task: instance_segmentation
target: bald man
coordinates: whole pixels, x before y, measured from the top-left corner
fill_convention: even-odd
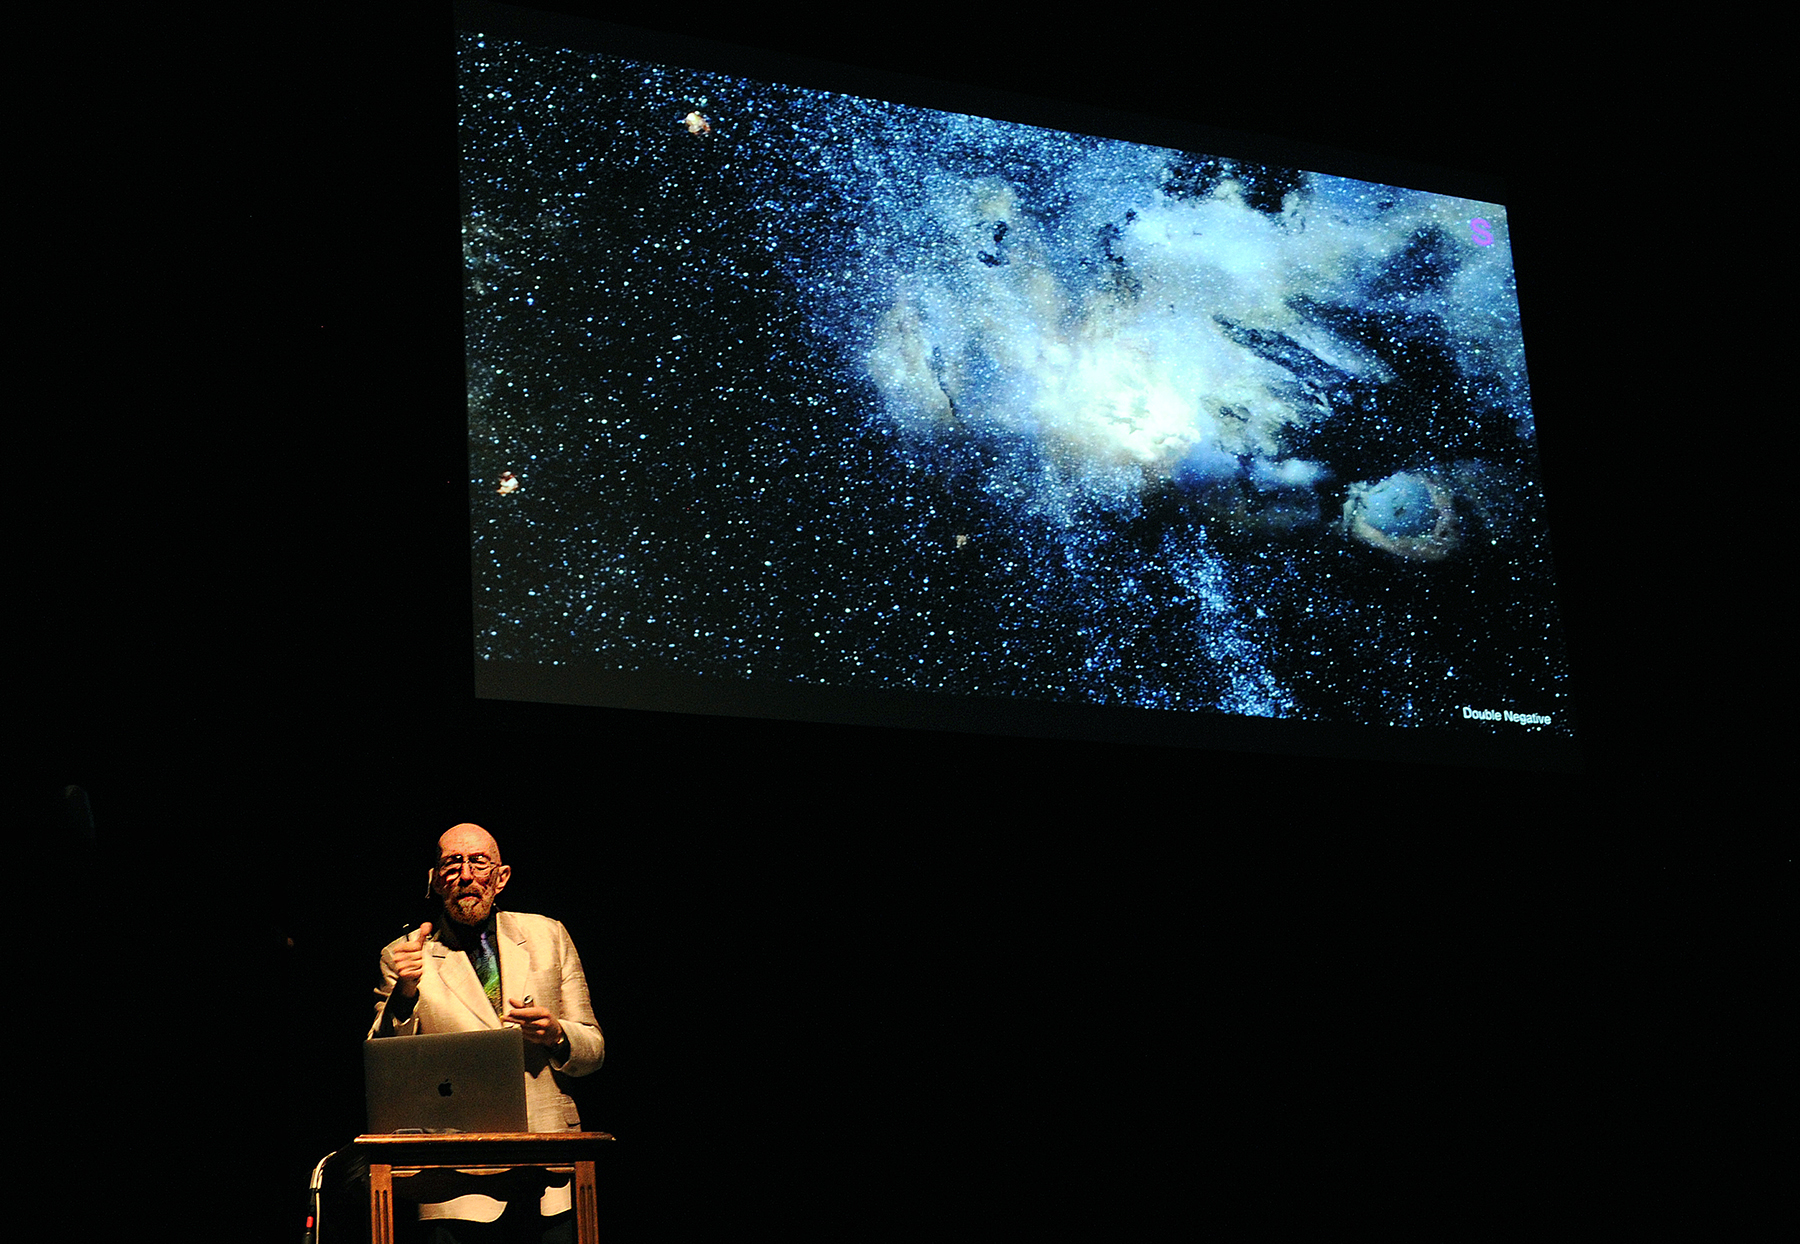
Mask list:
[[[587,1075],[600,1067],[604,1054],[603,1036],[594,1016],[579,957],[563,924],[545,917],[495,909],[511,875],[493,836],[476,824],[458,824],[439,838],[430,887],[441,903],[442,922],[428,922],[382,949],[374,1019],[368,1040],[516,1025],[524,1035],[528,1127],[533,1132],[581,1129],[576,1103],[567,1095],[567,1078]],[[570,1227],[571,1191],[566,1183],[546,1189],[536,1207],[474,1193],[420,1207],[430,1240],[562,1239]]]

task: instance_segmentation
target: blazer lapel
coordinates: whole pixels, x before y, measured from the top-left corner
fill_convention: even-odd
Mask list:
[[[507,912],[501,911],[496,920],[496,934],[497,950],[500,963],[503,1003],[510,999],[524,1000],[530,988],[530,955],[523,934]],[[534,1005],[552,1006],[551,1001],[536,998]]]
[[[439,978],[448,993],[469,1012],[482,1028],[500,1028],[500,1022],[491,1005],[467,954],[453,952],[444,943],[435,941],[429,944],[437,967]],[[507,939],[497,938],[504,945]]]

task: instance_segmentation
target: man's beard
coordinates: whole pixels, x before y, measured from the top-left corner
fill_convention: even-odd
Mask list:
[[[473,888],[442,896],[446,913],[450,919],[460,924],[474,926],[485,921],[493,909],[496,895]]]

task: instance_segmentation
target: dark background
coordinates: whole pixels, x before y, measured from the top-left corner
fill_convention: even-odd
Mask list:
[[[360,1047],[378,947],[411,920],[434,836],[461,819],[492,828],[515,869],[510,905],[563,918],[584,956],[610,1058],[581,1091],[584,1122],[620,1136],[603,1210],[628,1238],[683,1238],[728,1227],[843,1237],[901,1221],[932,1231],[1085,1225],[1119,1235],[1162,1220],[1420,1221],[1452,1235],[1510,1235],[1551,1222],[1647,1224],[1754,1195],[1781,981],[1791,979],[1790,859],[1768,706],[1783,671],[1760,638],[1762,423],[1746,372],[1759,354],[1753,310],[1722,287],[1754,264],[1756,164],[1734,154],[1708,49],[1671,39],[1589,47],[1497,12],[1436,26],[1085,12],[1051,32],[1024,9],[612,14],[620,20],[893,70],[1232,127],[1505,176],[1586,769],[1543,774],[606,711],[482,717],[469,704],[450,18],[296,6],[234,26],[123,18],[45,38],[30,58],[27,339],[18,367],[26,679],[18,698],[21,936],[48,940],[25,1010],[42,1069],[24,1093],[55,1169],[96,1134],[122,1135],[132,1170],[101,1190],[137,1221],[219,1224],[192,1238],[292,1239],[310,1165],[361,1129]],[[68,815],[65,784],[88,792],[94,830]]]

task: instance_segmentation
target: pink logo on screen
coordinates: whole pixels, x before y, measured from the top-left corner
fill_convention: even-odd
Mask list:
[[[1470,223],[1473,239],[1476,244],[1486,246],[1493,244],[1493,238],[1490,232],[1489,222],[1480,218],[1473,218]]]

